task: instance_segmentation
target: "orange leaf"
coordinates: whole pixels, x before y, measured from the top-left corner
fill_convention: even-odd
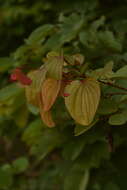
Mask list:
[[[43,103],[41,99],[40,100],[39,102],[41,103],[39,103],[40,107],[40,114],[43,121],[48,127],[54,127],[55,125],[54,120],[53,122],[52,116],[50,110],[48,111],[44,111],[43,107]]]
[[[45,80],[42,86],[41,95],[44,106],[43,108],[45,112],[46,111],[47,111],[51,108],[55,101],[57,97],[60,90],[61,82],[62,81],[51,78],[49,78]]]

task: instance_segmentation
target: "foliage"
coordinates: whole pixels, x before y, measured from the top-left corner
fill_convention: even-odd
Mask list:
[[[127,49],[126,45],[127,41],[126,37],[127,33],[127,13],[126,8],[127,4],[127,0],[83,0],[63,0],[59,1],[43,0],[34,1],[18,0],[7,0],[0,2],[1,6],[0,20],[1,26],[0,37],[1,41],[0,54],[0,77],[1,81],[0,86],[0,148],[1,152],[0,161],[0,190],[37,190],[52,190],[56,189],[61,190],[126,190],[126,178],[127,140],[126,136],[127,130],[126,126],[127,122]],[[101,98],[98,90],[101,89]]]

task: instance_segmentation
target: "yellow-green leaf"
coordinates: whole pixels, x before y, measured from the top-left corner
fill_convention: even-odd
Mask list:
[[[65,104],[69,112],[74,120],[78,123],[82,125],[89,125],[93,120],[99,103],[100,97],[100,87],[98,82],[94,79],[90,78],[87,78],[83,80],[85,81],[77,81],[79,80],[74,81],[69,85],[65,88],[65,93],[67,93],[70,95],[67,97],[65,97]]]
[[[47,78],[53,78],[59,80],[61,79],[62,75],[62,70],[64,62],[63,56],[61,55],[57,55],[57,52],[55,55],[55,52],[52,52],[48,54],[46,59],[45,60],[46,66],[45,64],[47,71]]]
[[[32,80],[32,81],[31,85],[27,86],[26,86],[25,90],[26,94],[26,96],[28,103],[30,103],[36,106],[38,105],[38,94],[41,90],[42,84],[45,79],[46,73],[46,69],[44,68],[42,68],[38,70],[31,71],[28,75]]]

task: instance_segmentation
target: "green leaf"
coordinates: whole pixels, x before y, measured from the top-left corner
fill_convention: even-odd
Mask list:
[[[98,119],[99,118],[95,118],[93,122],[89,125],[88,126],[84,126],[77,124],[74,130],[75,136],[78,136],[84,133],[97,123]]]
[[[28,119],[29,113],[27,108],[26,105],[24,105],[20,107],[16,112],[16,114],[15,112],[13,117],[15,122],[17,126],[22,128],[26,126]]]
[[[120,100],[120,102],[127,102],[127,95],[123,95]]]
[[[105,19],[105,16],[101,16],[99,19],[95,20],[92,24],[92,29],[95,31],[97,31],[99,28],[100,27],[104,25],[106,17]]]
[[[68,143],[64,145],[62,155],[63,153],[63,157],[68,160],[74,160],[79,156],[83,149],[85,145],[85,143],[84,139],[74,139],[74,141],[68,142],[66,142]]]
[[[127,111],[123,111],[122,113],[115,114],[111,116],[110,116],[109,120],[109,124],[112,125],[122,125],[126,123],[127,121]]]
[[[85,171],[79,186],[79,190],[87,190],[87,188],[89,180],[90,174],[89,170],[87,170]]]
[[[89,170],[86,170],[83,172],[78,169],[73,168],[67,173],[64,183],[64,190],[86,190],[87,188],[88,183],[89,179]]]
[[[10,69],[14,63],[14,60],[12,58],[8,57],[1,57],[0,60],[0,72],[3,72],[8,71],[9,67]]]
[[[127,65],[124,66],[118,70],[113,74],[112,78],[118,78],[123,79],[121,78],[126,79],[127,79]]]
[[[40,44],[44,41],[45,37],[51,34],[54,28],[54,26],[50,24],[46,24],[44,25],[39,27],[31,33],[31,34],[26,41],[28,45],[29,44]]]
[[[18,95],[24,90],[16,84],[11,84],[5,87],[0,90],[0,102],[2,102],[6,101],[6,100]]]
[[[94,168],[98,168],[103,161],[105,160],[109,160],[110,156],[110,153],[108,148],[108,144],[106,142],[105,143],[103,138],[103,141],[100,141],[98,138],[98,142],[97,140],[94,144],[90,145],[88,145],[85,147],[85,151],[83,155],[81,155],[81,156],[78,163],[77,164],[78,167],[87,169]]]
[[[14,161],[13,160],[12,166],[13,168],[13,172],[17,174],[20,173],[24,172],[28,167],[29,166],[29,162],[27,158],[25,157],[21,157],[19,158]]]
[[[83,17],[82,17],[79,15],[75,13],[74,13],[68,17],[65,17],[64,20],[61,31],[60,34],[61,32],[61,37],[60,42],[61,40],[62,44],[66,42],[68,42],[75,38],[83,25],[84,21]]]
[[[12,173],[8,170],[6,170],[2,168],[0,168],[0,187],[1,189],[10,187],[11,186],[13,182],[13,178]]]
[[[107,99],[103,99],[100,103],[99,107],[97,112],[102,115],[107,115],[108,114],[115,113],[118,109],[118,104],[113,100]]]
[[[46,155],[52,151],[52,150],[61,146],[61,144],[63,144],[66,138],[61,132],[58,132],[58,130],[56,128],[50,129],[45,128],[45,131],[44,129],[41,137],[38,141],[39,142],[35,144],[31,149],[31,154],[36,155],[38,155],[38,160],[39,160],[43,159]]]
[[[108,182],[104,188],[104,190],[120,190],[120,189],[117,184],[116,184],[112,182]]]
[[[106,63],[104,67],[104,68],[97,69],[92,72],[91,74],[94,78],[99,79],[97,78],[104,79],[108,79],[112,78],[113,74],[113,71],[112,71],[114,63],[111,61],[107,63]]]
[[[120,42],[116,38],[112,31],[106,30],[108,31],[105,31],[98,33],[99,40],[102,42],[105,47],[112,50],[117,52],[121,52],[122,48],[122,46]]]
[[[28,125],[28,126],[24,132],[22,138],[22,140],[26,142],[28,145],[32,145],[37,143],[40,139],[42,137],[43,131],[43,124],[41,120],[42,119],[37,119],[33,121]]]

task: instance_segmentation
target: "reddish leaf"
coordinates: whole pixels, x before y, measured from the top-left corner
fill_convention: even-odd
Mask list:
[[[32,82],[32,80],[24,74],[21,70],[22,69],[16,68],[11,75],[10,79],[11,77],[11,81],[17,81],[24,85],[30,85]]]

